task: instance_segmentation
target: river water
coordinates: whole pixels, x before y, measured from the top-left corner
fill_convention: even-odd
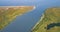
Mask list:
[[[35,7],[37,8],[32,11],[21,16],[19,16],[14,20],[13,21],[12,23],[11,23],[2,30],[0,32],[30,32],[32,28],[39,20],[42,14],[43,12],[44,14],[45,9],[52,7],[59,7],[60,5],[60,0],[0,0],[0,6],[37,6]]]

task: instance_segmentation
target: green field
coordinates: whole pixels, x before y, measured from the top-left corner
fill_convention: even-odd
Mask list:
[[[14,19],[19,15],[21,15],[25,14],[25,13],[33,10],[34,8],[34,6],[0,6],[0,30],[1,30],[6,26]]]
[[[52,23],[59,23],[60,23],[60,8],[58,7],[55,7],[51,8],[46,9],[46,11],[42,14],[41,18],[36,24],[33,28],[31,32],[60,32],[60,26],[56,26],[56,24],[55,25],[55,26],[49,29],[46,29],[49,27],[46,27]],[[59,25],[60,25],[60,24],[57,24]],[[53,26],[52,24],[51,26]]]

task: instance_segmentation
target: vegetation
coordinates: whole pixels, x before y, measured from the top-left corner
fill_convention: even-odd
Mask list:
[[[36,24],[33,28],[31,32],[60,32],[60,26],[55,26],[48,30],[47,27],[49,25],[51,26],[48,27],[53,26],[51,25],[49,24],[53,23],[60,23],[60,8],[54,7],[52,8],[50,8],[46,9],[46,10],[43,15],[44,15],[43,19],[41,20],[39,20],[38,24]],[[55,25],[56,24],[54,24],[54,25]]]
[[[19,15],[22,15],[27,12],[31,11],[34,7],[32,6],[19,6],[15,7],[11,6],[13,7],[9,6],[10,7],[5,6],[7,7],[0,7],[0,31],[2,29],[7,25],[14,19]]]

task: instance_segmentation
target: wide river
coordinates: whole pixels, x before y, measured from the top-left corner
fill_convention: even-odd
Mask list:
[[[44,14],[44,12],[47,8],[54,7],[60,7],[60,0],[0,0],[0,6],[36,6],[36,9],[32,11],[21,16],[19,16],[14,20],[13,21],[12,23],[11,23],[2,30],[0,32],[30,32],[32,28],[39,20],[42,14],[43,12]]]

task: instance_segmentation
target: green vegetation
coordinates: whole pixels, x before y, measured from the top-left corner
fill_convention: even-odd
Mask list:
[[[59,27],[55,26],[52,28],[48,30],[46,29],[49,24],[54,23],[60,23],[60,8],[55,8],[57,7],[53,8],[50,8],[46,9],[46,10],[43,15],[44,16],[42,20],[40,19],[38,23],[34,26],[31,32],[60,32],[60,25]]]
[[[14,19],[19,15],[23,15],[25,13],[30,11],[34,9],[34,7],[32,6],[19,6],[15,7],[11,6],[13,7],[9,6],[3,7],[4,6],[0,7],[0,31],[2,29],[7,25]]]

